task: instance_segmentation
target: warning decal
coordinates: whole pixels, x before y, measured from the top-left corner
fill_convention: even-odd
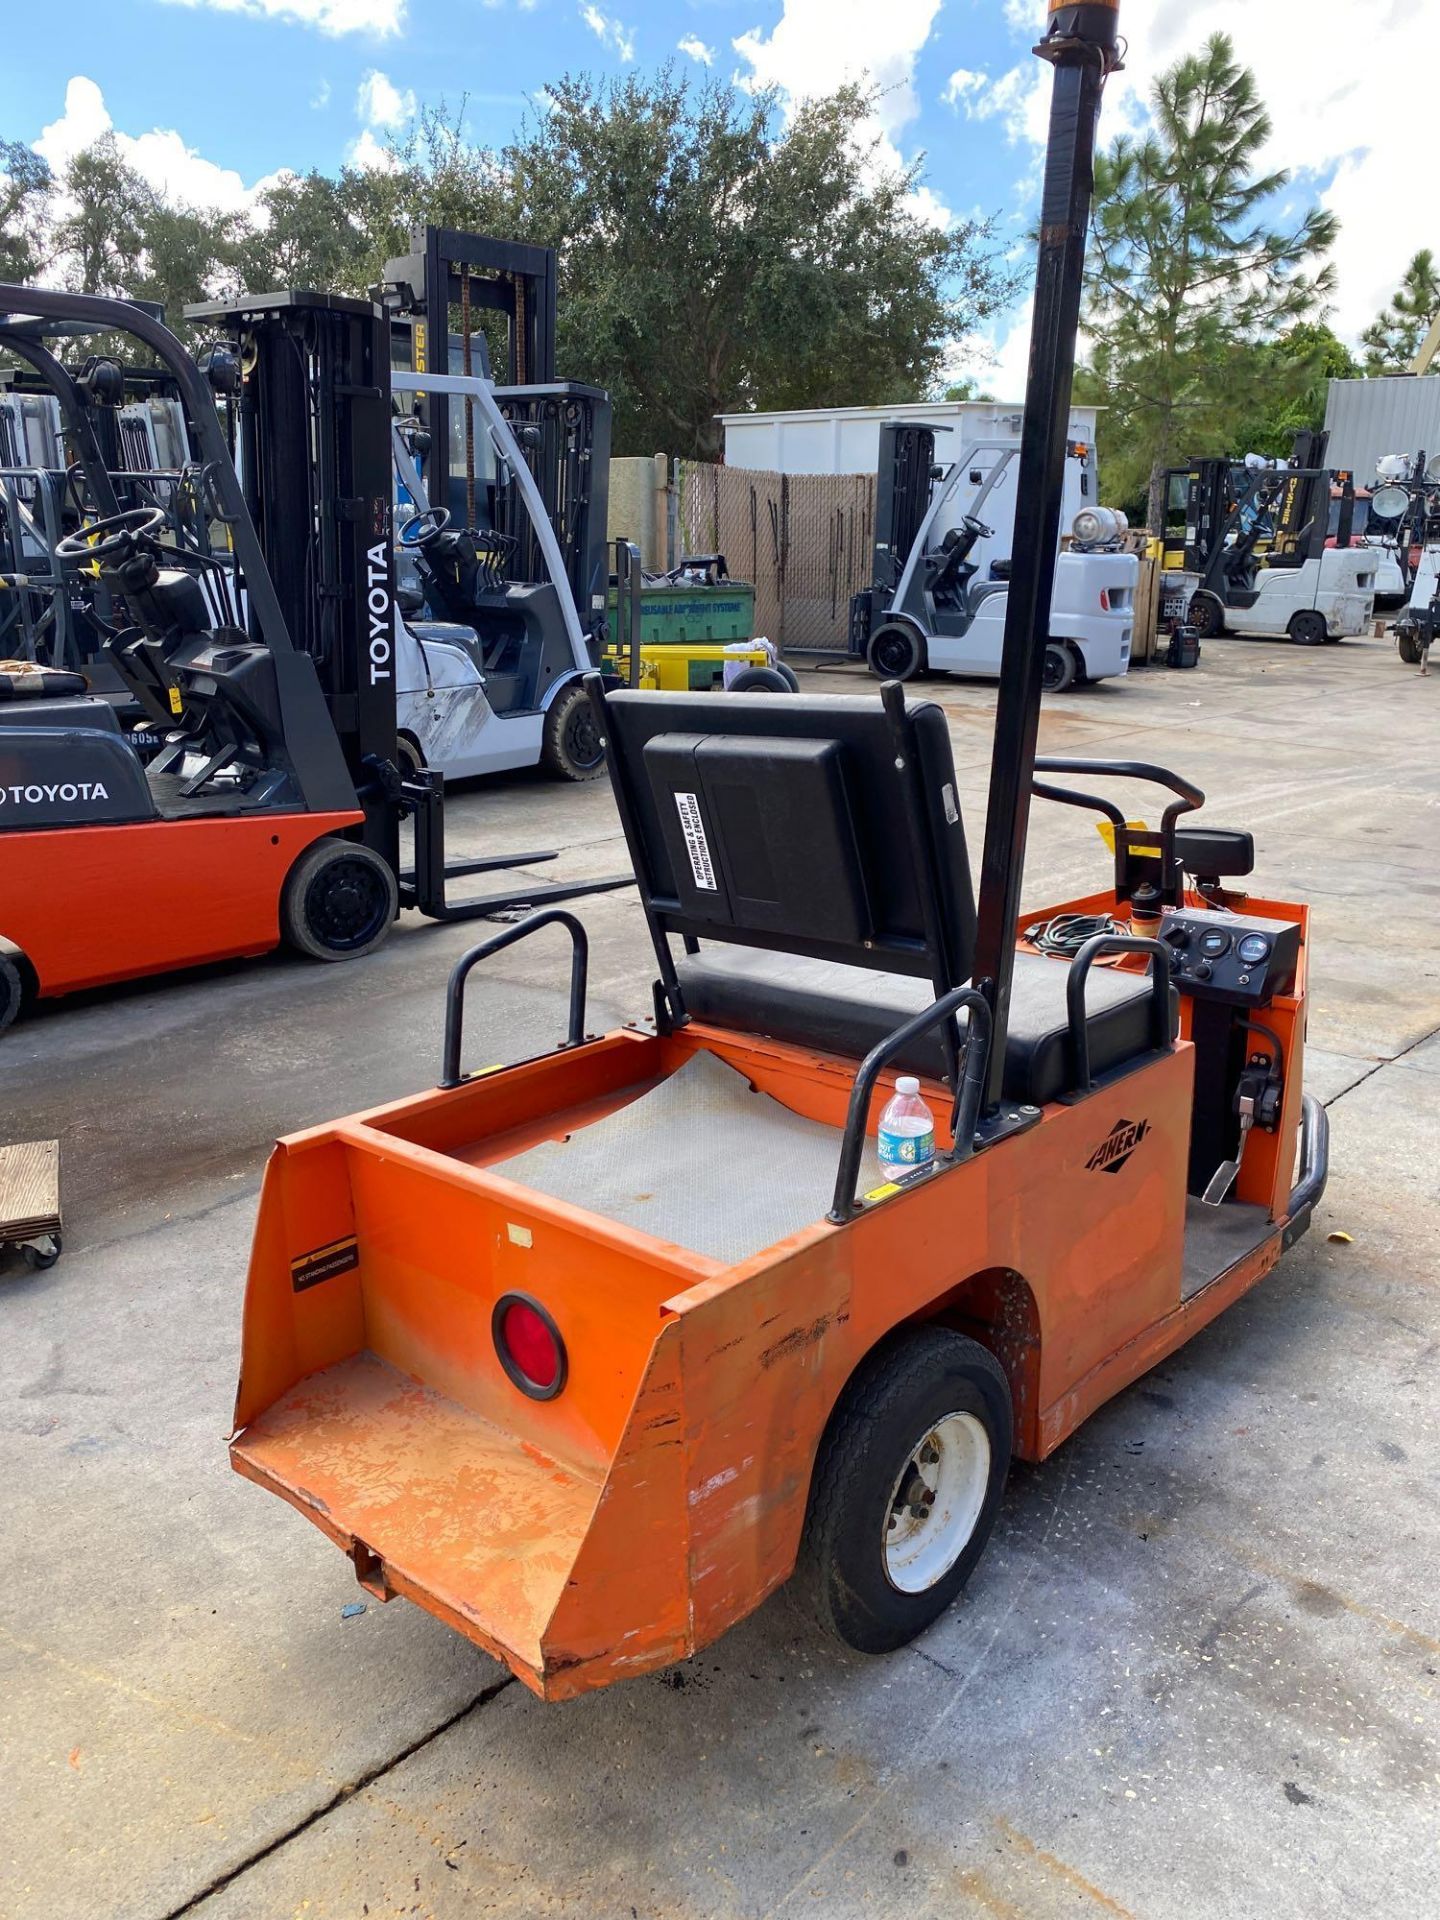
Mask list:
[[[696,885],[703,890],[719,892],[711,855],[704,829],[697,795],[689,792],[675,792],[674,798]]]
[[[350,1236],[291,1260],[292,1290],[298,1293],[342,1273],[358,1267],[358,1246],[355,1236]]]

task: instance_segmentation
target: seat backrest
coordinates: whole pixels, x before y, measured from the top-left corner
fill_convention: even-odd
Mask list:
[[[942,991],[968,978],[975,944],[974,897],[948,730],[942,709],[926,701],[907,709],[898,685],[876,697],[617,691],[602,696],[610,772],[657,952],[668,935],[752,946],[928,978]]]

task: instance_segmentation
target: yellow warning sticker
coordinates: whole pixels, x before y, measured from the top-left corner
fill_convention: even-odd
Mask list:
[[[173,686],[169,690],[169,703],[172,714],[179,717],[182,713],[182,701],[179,689]]]

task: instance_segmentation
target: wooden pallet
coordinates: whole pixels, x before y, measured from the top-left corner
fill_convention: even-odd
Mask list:
[[[57,1140],[22,1142],[0,1147],[0,1242],[18,1243],[61,1231],[59,1181],[59,1144]]]

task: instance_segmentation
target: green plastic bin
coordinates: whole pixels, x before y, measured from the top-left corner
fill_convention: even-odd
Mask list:
[[[755,588],[750,582],[726,581],[714,585],[656,582],[642,586],[640,616],[642,646],[712,643],[721,644],[755,637]],[[613,583],[609,591],[607,614],[609,632],[616,634],[617,594]]]

